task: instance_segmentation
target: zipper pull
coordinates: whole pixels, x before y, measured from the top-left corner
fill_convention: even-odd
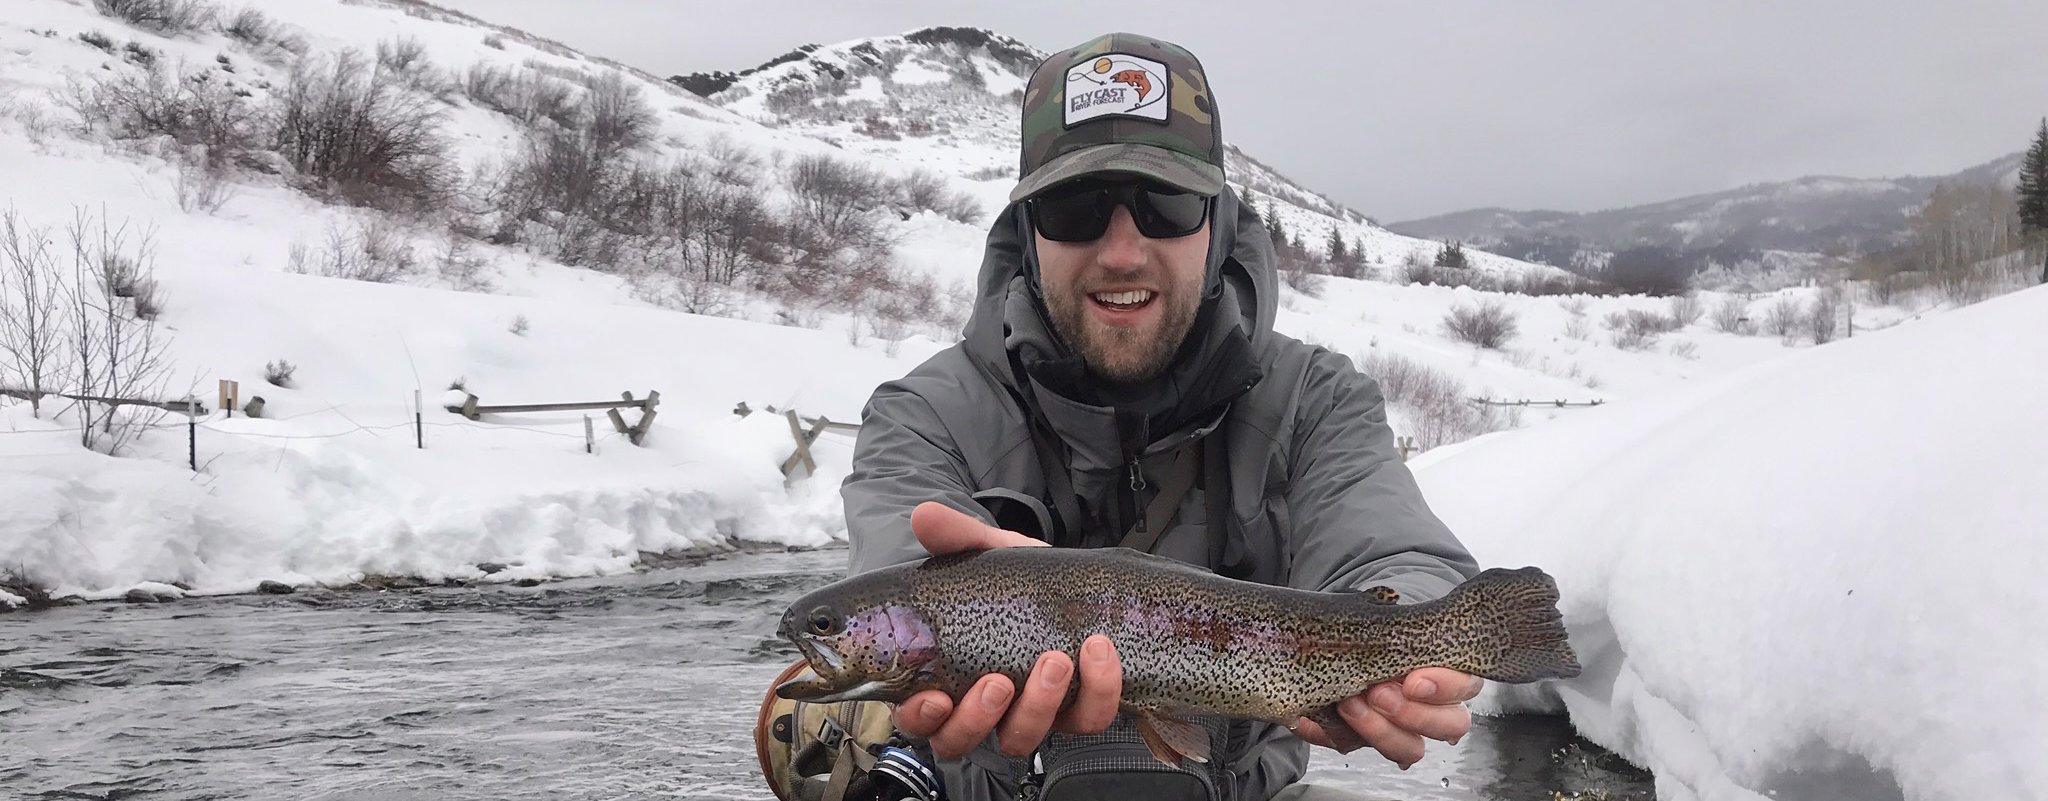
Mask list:
[[[1129,465],[1132,506],[1135,514],[1135,522],[1134,531],[1139,534],[1147,533],[1147,505],[1139,493],[1143,491],[1147,485],[1143,477],[1139,458],[1134,457]]]

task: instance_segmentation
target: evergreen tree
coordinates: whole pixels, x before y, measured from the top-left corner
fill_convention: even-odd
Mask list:
[[[1450,269],[1464,269],[1469,265],[1460,243],[1445,243],[1434,260],[1434,266]]]
[[[2017,193],[2018,208],[2023,234],[2035,235],[2048,234],[2048,118],[2044,118],[2043,123],[2025,157],[2019,173]]]
[[[2039,244],[2043,251],[2042,283],[2048,284],[2048,117],[2044,119],[2022,163],[2016,195],[2022,235]]]
[[[1332,225],[1326,245],[1331,262],[1341,262],[1349,258],[1346,245],[1337,226]]]

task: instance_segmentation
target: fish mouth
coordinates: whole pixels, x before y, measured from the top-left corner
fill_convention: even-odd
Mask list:
[[[878,678],[866,678],[855,674],[868,671],[847,671],[847,661],[828,643],[805,636],[791,638],[811,667],[794,678],[778,685],[774,692],[779,698],[817,703],[869,700],[882,701],[900,701],[912,679],[912,674]]]

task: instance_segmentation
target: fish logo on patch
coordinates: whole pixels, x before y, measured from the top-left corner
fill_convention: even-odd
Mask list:
[[[1069,127],[1104,116],[1127,116],[1166,121],[1171,103],[1165,102],[1170,90],[1166,67],[1160,62],[1124,54],[1108,54],[1075,65],[1068,70],[1064,103],[1064,125]]]

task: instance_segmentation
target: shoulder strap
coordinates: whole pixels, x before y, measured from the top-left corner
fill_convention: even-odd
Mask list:
[[[1145,512],[1138,522],[1123,538],[1120,545],[1137,550],[1149,552],[1161,534],[1171,526],[1181,501],[1194,484],[1201,471],[1203,444],[1198,440],[1186,443],[1177,449],[1160,490],[1146,507]]]

